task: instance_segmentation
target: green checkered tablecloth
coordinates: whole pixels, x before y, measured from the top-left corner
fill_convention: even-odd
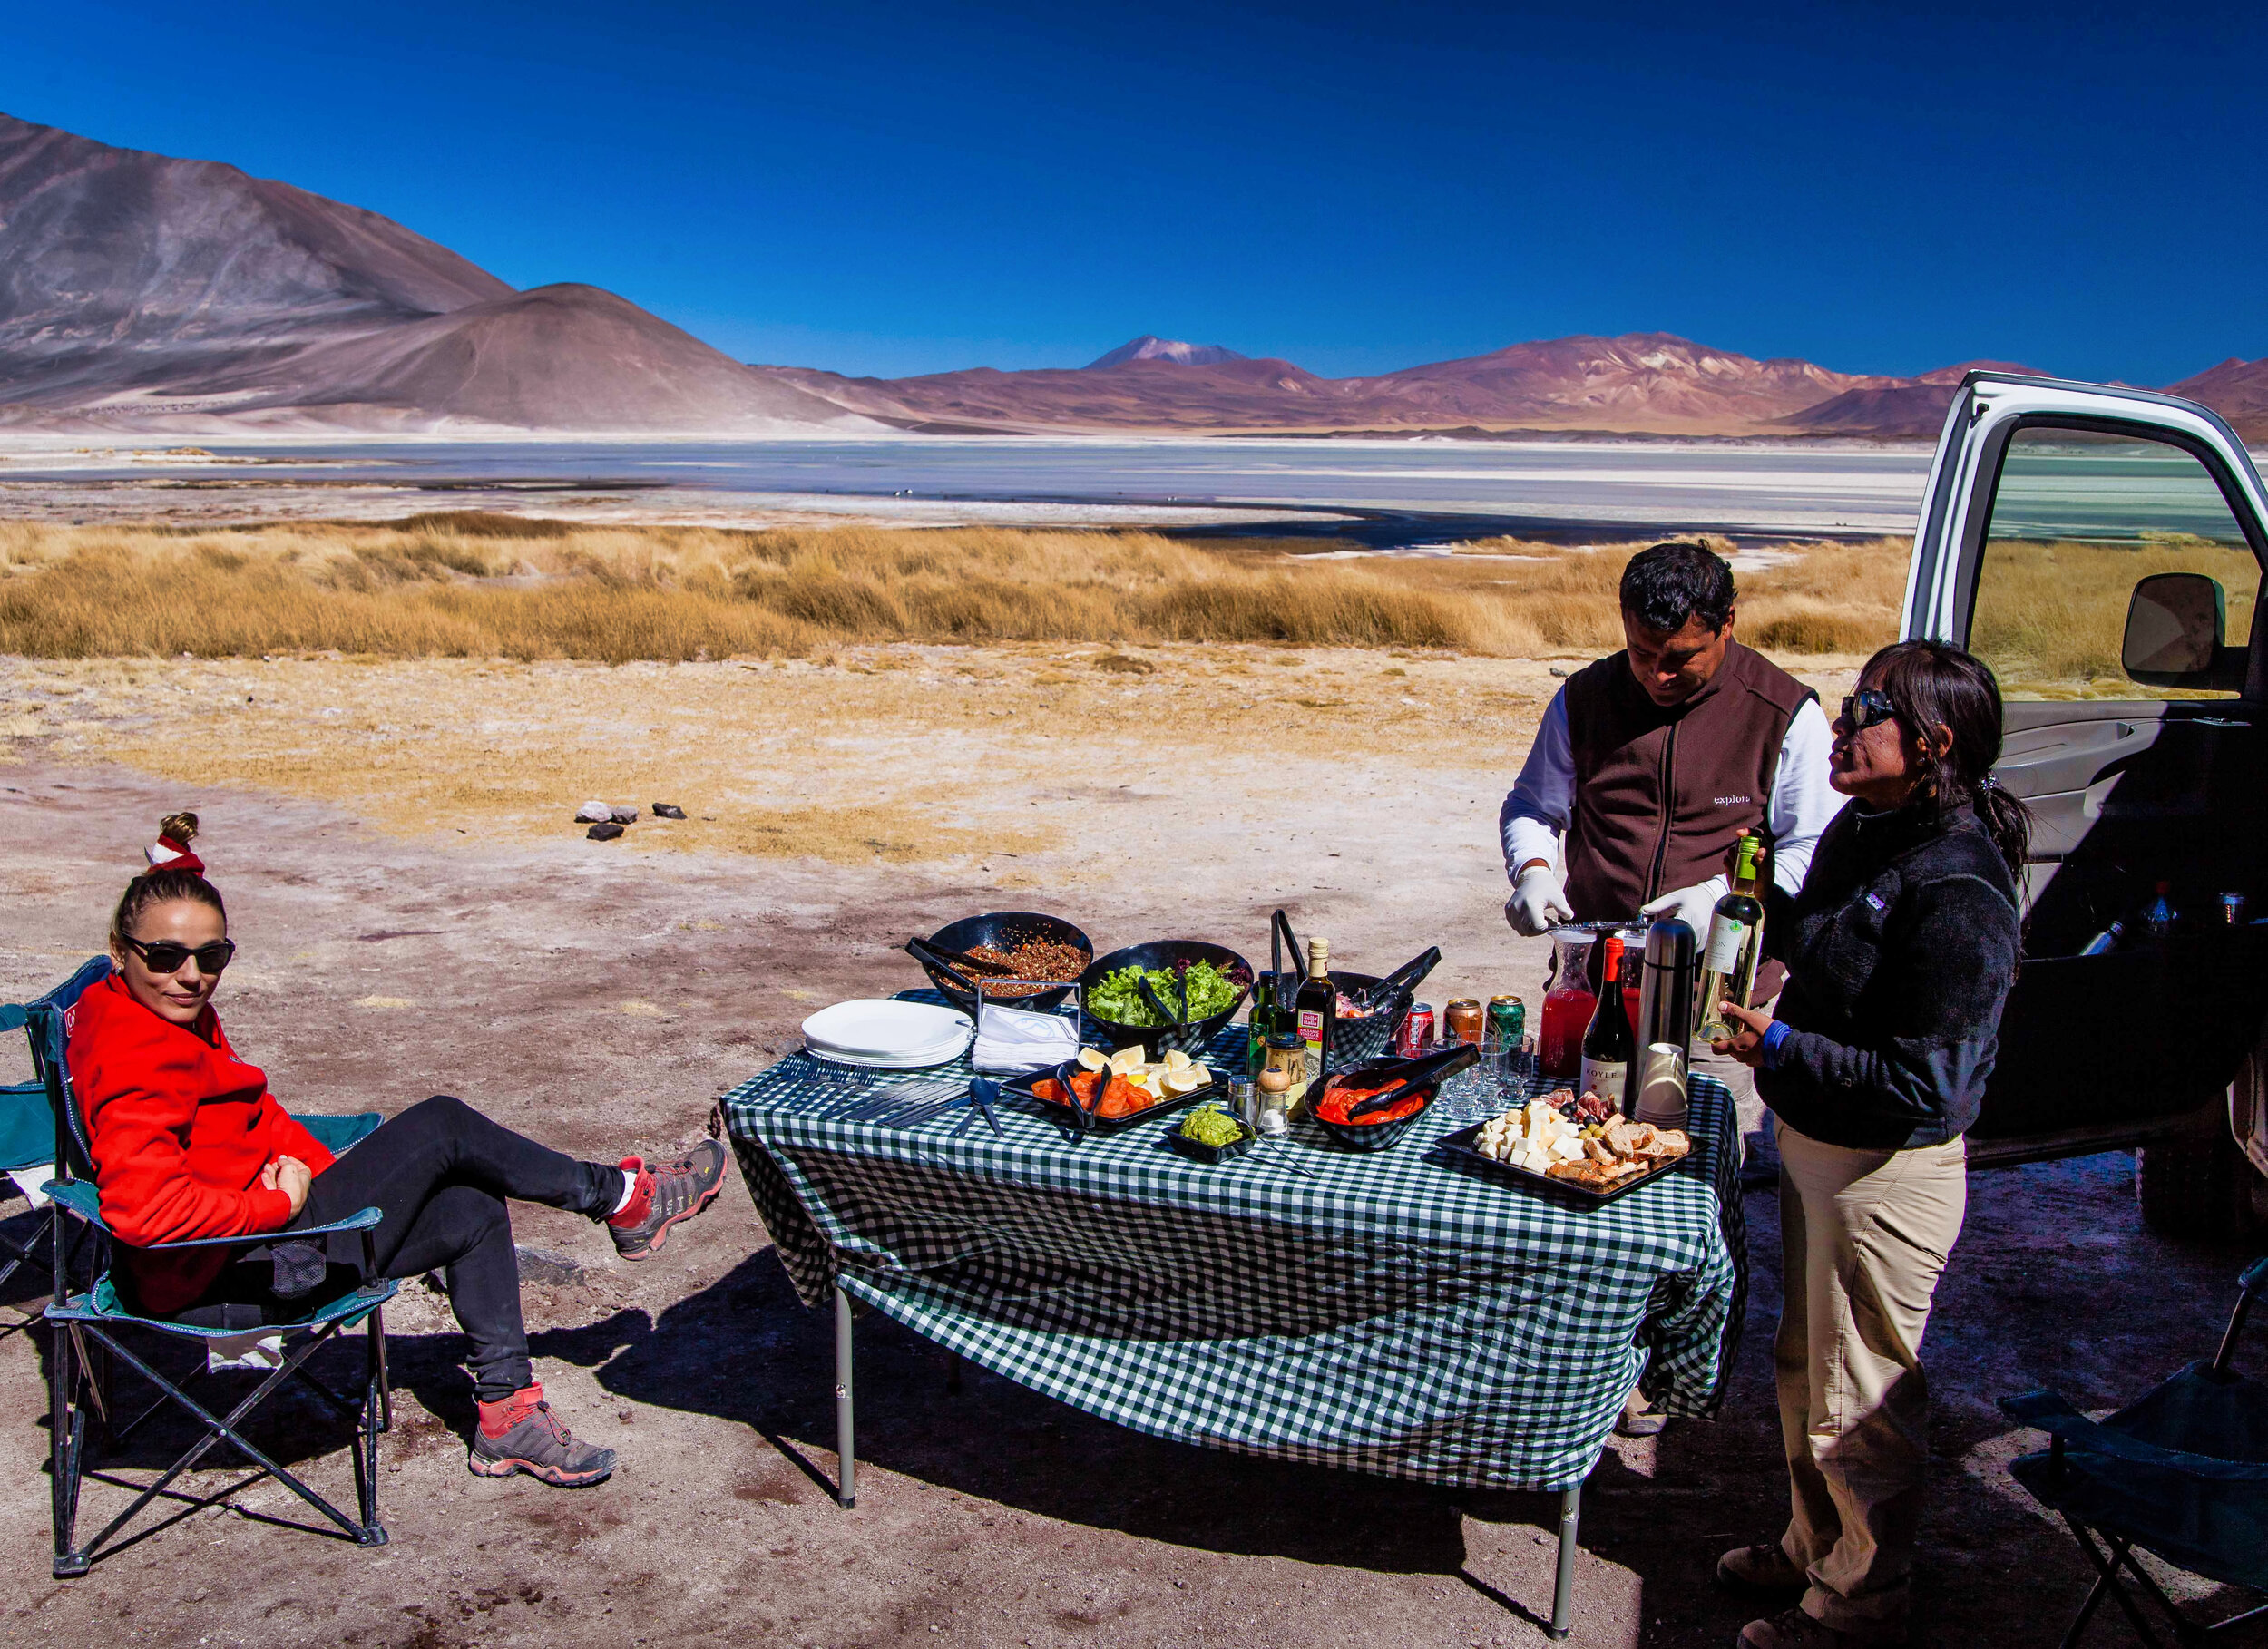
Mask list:
[[[1178,1441],[1445,1484],[1554,1489],[1579,1485],[1594,1462],[1634,1381],[1673,1415],[1713,1413],[1727,1380],[1741,1326],[1746,1277],[1734,1107],[1721,1084],[1696,1078],[1688,1127],[1696,1148],[1679,1169],[1603,1207],[1573,1208],[1441,1160],[1433,1141],[1456,1127],[1440,1104],[1388,1151],[1342,1150],[1311,1124],[1227,1165],[1203,1166],[1171,1150],[1162,1117],[1109,1137],[1074,1136],[1023,1102],[1002,1097],[1002,1137],[958,1110],[911,1129],[843,1119],[855,1102],[800,1052],[732,1090],[723,1104],[741,1168],[799,1295],[816,1305],[834,1284],[964,1358],[1101,1418]],[[1216,1069],[1242,1059],[1244,1030],[1231,1027],[1214,1046]],[[962,1063],[892,1080],[967,1079]],[[1276,1154],[1287,1155],[1315,1177],[1286,1172]]]

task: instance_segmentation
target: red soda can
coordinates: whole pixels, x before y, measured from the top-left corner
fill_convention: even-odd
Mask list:
[[[1422,1056],[1433,1044],[1435,1030],[1435,1013],[1431,1004],[1414,1003],[1405,1015],[1397,1032],[1394,1049],[1401,1058],[1413,1059]]]

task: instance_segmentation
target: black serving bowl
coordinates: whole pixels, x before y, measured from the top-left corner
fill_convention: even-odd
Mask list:
[[[1414,990],[1403,990],[1377,1011],[1359,1019],[1342,1019],[1335,1020],[1334,1053],[1342,1059],[1362,1060],[1380,1057],[1392,1051],[1394,1035],[1414,998]],[[1328,975],[1335,990],[1351,997],[1375,987],[1381,977],[1333,970]],[[1275,975],[1271,972],[1261,972],[1255,982],[1256,993],[1271,989]]]
[[[1002,912],[962,918],[927,937],[927,944],[941,950],[964,952],[979,945],[993,944],[1005,951],[1022,941],[1034,939],[1076,946],[1092,961],[1094,946],[1085,932],[1061,917],[1029,912]],[[1044,1011],[1059,1007],[1069,994],[1070,983],[1019,996],[987,992],[986,1000],[1002,1006]],[[978,1010],[976,996],[941,967],[917,957],[935,988],[957,1007],[973,1015]],[[982,981],[983,976],[971,969],[966,976]]]
[[[1193,940],[1169,940],[1127,947],[1093,961],[1080,980],[1087,1020],[1100,1040],[1115,1050],[1139,1042],[1151,1060],[1161,1059],[1165,1051],[1177,1049],[1200,1059],[1209,1040],[1234,1019],[1249,991],[1255,971],[1244,958],[1223,946]],[[1148,1027],[1125,1025],[1099,1017],[1092,1009],[1092,992],[1106,976],[1126,967],[1138,966],[1147,970],[1167,970],[1199,961],[1209,961],[1222,969],[1237,990],[1227,1009],[1185,1024]],[[1170,985],[1158,990],[1159,998],[1168,1013],[1178,1009],[1178,988]]]
[[[1211,1146],[1188,1137],[1181,1132],[1181,1124],[1185,1117],[1170,1126],[1167,1132],[1168,1142],[1173,1149],[1195,1160],[1217,1166],[1245,1154],[1254,1146],[1258,1137],[1256,1129],[1240,1118],[1235,1118],[1240,1132],[1238,1138],[1222,1146]]]
[[[1322,1094],[1310,1092],[1304,1106],[1317,1125],[1340,1144],[1356,1151],[1378,1151],[1395,1144],[1431,1109],[1444,1077],[1437,1076],[1414,1091],[1424,1101],[1417,1110],[1387,1122],[1334,1123],[1321,1114]],[[1325,1080],[1325,1094],[1337,1088],[1373,1086],[1372,1074],[1389,1069],[1398,1071],[1410,1062],[1398,1057],[1367,1059],[1354,1066],[1335,1070]]]

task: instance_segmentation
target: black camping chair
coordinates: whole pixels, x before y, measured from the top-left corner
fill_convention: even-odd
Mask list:
[[[2097,1576],[2061,1644],[2075,1644],[2106,1595],[2115,1598],[2146,1644],[2160,1644],[2128,1582],[2164,1613],[2178,1643],[2188,1645],[2268,1615],[2268,1605],[2205,1626],[2187,1618],[2134,1557],[2137,1547],[2180,1569],[2224,1585],[2268,1591],[2268,1385],[2236,1375],[2229,1365],[2253,1297],[2268,1291],[2268,1258],[2262,1258],[2242,1273],[2239,1297],[2218,1352],[2211,1361],[2193,1362],[2134,1403],[2099,1422],[2087,1420],[2059,1395],[2046,1390],[2001,1400],[1999,1406],[2015,1421],[2049,1432],[2049,1447],[2012,1461],[2011,1472],[2037,1500],[2064,1517]]]
[[[24,1023],[50,1118],[54,1177],[41,1187],[53,1201],[49,1242],[54,1265],[54,1297],[43,1314],[51,1331],[49,1362],[54,1575],[60,1579],[85,1574],[95,1561],[271,1477],[327,1519],[330,1527],[235,1508],[251,1518],[377,1547],[387,1539],[376,1510],[377,1438],[392,1424],[381,1310],[399,1285],[376,1275],[372,1234],[382,1216],[374,1207],[331,1225],[289,1232],[288,1244],[308,1245],[302,1263],[325,1255],[332,1238],[357,1233],[366,1283],[286,1322],[205,1324],[140,1314],[128,1308],[111,1280],[107,1262],[113,1238],[102,1216],[87,1127],[70,1082],[65,1057],[68,1012],[81,994],[110,971],[108,959],[94,958],[55,990],[0,1018],[0,1028]],[[252,1443],[241,1429],[248,1419],[288,1382],[296,1381],[356,1428],[351,1445],[358,1511],[351,1517]],[[90,1465],[96,1432],[118,1448],[168,1406],[179,1407],[203,1429],[188,1450],[147,1483]],[[286,1341],[279,1363],[221,1415],[200,1401],[191,1387],[212,1375],[203,1354],[215,1341],[240,1340],[251,1332]],[[309,1372],[306,1363],[322,1346],[358,1325],[368,1333],[359,1399],[343,1396]],[[135,1493],[134,1499],[90,1540],[77,1538],[79,1491],[88,1478]],[[136,1330],[196,1345],[200,1357],[177,1384],[133,1350],[122,1331]],[[336,1156],[379,1126],[377,1113],[294,1117]],[[173,1486],[223,1444],[251,1468],[212,1492],[195,1496]],[[113,1359],[156,1388],[156,1397],[124,1424],[112,1392]],[[149,1254],[219,1247],[240,1252],[277,1246],[281,1234],[151,1244]],[[180,1509],[123,1539],[117,1537],[144,1508],[160,1500]],[[88,1283],[75,1293],[71,1261],[86,1235]]]

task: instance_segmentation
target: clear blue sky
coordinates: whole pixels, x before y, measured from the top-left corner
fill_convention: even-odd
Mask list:
[[[2231,355],[2268,356],[2268,228],[2260,210],[2268,36],[2263,8],[2068,4],[1485,6],[1032,0],[977,6],[840,0],[791,5],[399,0],[385,6],[76,4],[7,9],[0,110],[118,144],[226,161],[390,215],[522,287],[572,278],[613,288],[742,358],[890,375],[973,366],[1073,366],[1146,330],[1291,359],[1331,376],[1378,371],[1567,333],[1665,330],[1758,356],[1801,356],[1843,370],[1908,372],[1987,356],[2077,376],[2164,384]]]

